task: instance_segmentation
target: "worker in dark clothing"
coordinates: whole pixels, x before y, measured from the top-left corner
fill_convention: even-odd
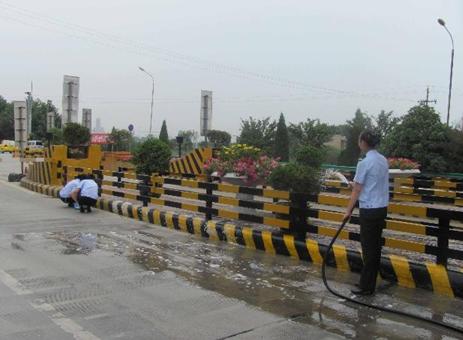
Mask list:
[[[351,291],[357,295],[370,295],[374,294],[376,286],[376,280],[380,264],[382,243],[382,231],[385,225],[385,221],[387,214],[387,208],[389,201],[389,172],[387,159],[375,149],[380,140],[376,134],[370,131],[365,131],[360,134],[358,145],[366,157],[358,163],[355,177],[354,177],[351,197],[344,217],[344,221],[350,219],[353,210],[358,200],[359,202],[360,234],[363,262],[363,266],[358,289]]]

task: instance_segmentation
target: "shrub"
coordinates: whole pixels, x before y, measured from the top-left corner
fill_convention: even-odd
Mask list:
[[[77,123],[67,123],[64,128],[63,133],[63,139],[66,145],[71,146],[75,146],[88,145],[90,141],[90,132],[88,128],[81,125]]]
[[[318,148],[310,145],[305,145],[307,146],[300,147],[296,153],[295,158],[296,158],[296,162],[302,165],[309,166],[315,168],[320,168],[323,162],[325,154],[323,148],[319,147]]]
[[[169,146],[163,142],[158,139],[151,137],[149,137],[141,143],[136,147],[132,161],[135,164],[137,173],[141,173],[145,174],[150,175],[155,172],[159,173],[167,171],[169,166],[169,160],[171,156],[171,152]]]
[[[278,190],[284,190],[293,192],[312,193],[316,193],[319,191],[320,183],[320,172],[316,169],[297,163],[291,162],[274,169],[269,178],[269,182],[272,187]]]

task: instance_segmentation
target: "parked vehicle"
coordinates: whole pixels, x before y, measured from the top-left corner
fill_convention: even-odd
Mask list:
[[[16,146],[14,141],[12,140],[3,140],[0,145],[0,153],[13,153],[18,149]]]
[[[29,140],[25,149],[25,155],[27,156],[38,157],[43,156],[44,152],[44,146],[42,142],[43,141],[35,140]]]

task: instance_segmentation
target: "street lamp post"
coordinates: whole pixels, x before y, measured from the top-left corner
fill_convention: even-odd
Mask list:
[[[440,18],[437,20],[440,25],[443,26],[449,35],[451,40],[452,47],[451,54],[450,74],[449,89],[448,98],[447,119],[447,126],[449,126],[450,111],[451,103],[452,82],[453,77],[453,73],[454,53],[454,42],[452,34],[451,34],[446,25],[444,20]]]
[[[178,136],[177,135],[176,140],[178,144],[178,157],[181,158],[182,152],[182,146],[184,139],[184,137],[182,136]]]
[[[143,68],[139,66],[139,69],[143,72],[147,74],[152,80],[152,93],[151,104],[150,121],[149,134],[151,137],[152,133],[152,126],[153,114],[154,96],[154,77],[148,72]]]

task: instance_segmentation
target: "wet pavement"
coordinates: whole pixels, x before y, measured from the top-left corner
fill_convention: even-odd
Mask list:
[[[15,184],[6,183],[4,174],[11,162],[0,162],[0,291],[0,339],[256,339],[339,339],[458,339],[462,336],[425,323],[353,305],[330,295],[321,283],[320,267],[281,256],[273,256],[220,242],[216,242],[136,221],[98,210],[90,214],[82,214],[61,204],[58,200],[28,191]],[[426,291],[401,288],[380,281],[378,295],[364,300],[384,306],[389,306],[458,325],[463,325],[463,301],[435,295]],[[358,279],[358,275],[328,270],[332,285],[345,294]]]

